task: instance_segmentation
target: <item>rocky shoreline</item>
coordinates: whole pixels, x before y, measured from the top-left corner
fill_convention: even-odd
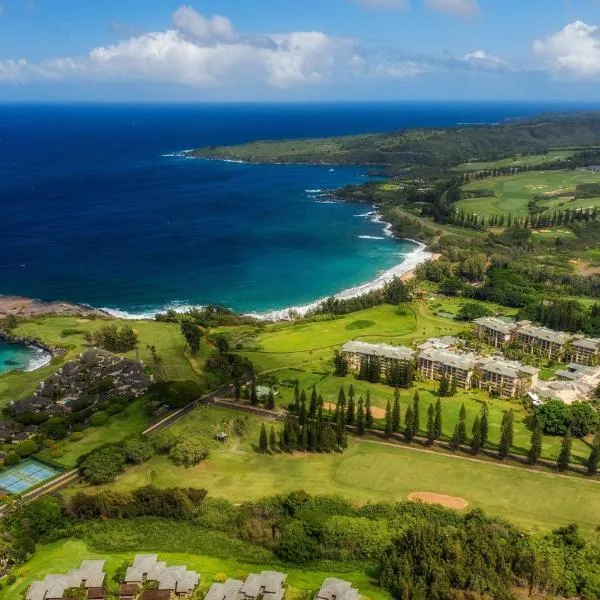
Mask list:
[[[59,357],[66,353],[66,349],[51,346],[36,338],[16,336],[0,329],[0,341],[10,344],[15,344],[39,349],[51,355],[52,359]]]
[[[99,317],[110,318],[109,314],[102,310],[93,308],[79,304],[62,301],[55,301],[47,302],[19,296],[0,296],[0,319],[10,316],[29,318],[49,315],[72,316],[87,318],[92,318]]]

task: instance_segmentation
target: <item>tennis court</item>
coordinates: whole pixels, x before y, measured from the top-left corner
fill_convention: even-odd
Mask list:
[[[54,477],[60,473],[57,469],[55,469],[33,459],[28,459],[8,469],[0,474],[0,490],[14,494],[22,493],[37,485]]]

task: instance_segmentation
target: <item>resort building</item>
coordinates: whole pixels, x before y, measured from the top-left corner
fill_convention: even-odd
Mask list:
[[[470,387],[473,371],[477,362],[477,356],[471,353],[460,353],[443,350],[429,349],[420,353],[417,358],[417,367],[419,371],[425,379],[438,380],[445,376],[456,382],[457,387],[464,388]]]
[[[560,358],[561,353],[565,345],[570,341],[573,336],[563,332],[559,332],[543,327],[539,327],[527,322],[517,323],[518,327],[515,336],[516,340],[521,343],[528,352],[556,360]]]
[[[61,600],[66,597],[65,592],[75,588],[85,588],[87,598],[98,600],[104,599],[106,595],[105,585],[104,560],[87,560],[82,562],[79,568],[71,571],[65,575],[48,574],[42,581],[33,581],[26,594],[26,600]]]
[[[517,328],[517,324],[495,317],[485,317],[474,320],[475,330],[478,337],[494,348],[498,349],[505,344],[510,343],[513,339],[513,335]]]
[[[374,357],[376,357],[379,361],[382,376],[387,375],[392,365],[399,363],[407,363],[413,361],[416,353],[409,348],[402,346],[394,346],[383,344],[373,344],[357,341],[350,341],[342,347],[341,352],[348,362],[348,366],[350,371],[358,372],[364,359]]]
[[[572,362],[581,365],[585,365],[592,366],[598,364],[600,356],[600,339],[584,338],[579,338],[572,341],[573,350],[571,358]]]
[[[337,578],[327,578],[324,581],[320,589],[315,596],[315,600],[360,600],[360,595],[358,591],[352,587],[351,583]]]
[[[180,566],[168,567],[165,562],[159,560],[156,554],[136,555],[131,567],[127,569],[124,583],[129,586],[134,585],[141,587],[144,582],[149,581],[157,582],[157,591],[175,595],[179,598],[185,598],[190,597],[199,583],[200,579],[199,575],[193,571],[188,571],[186,567]]]
[[[204,599],[205,600],[282,600],[285,589],[286,574],[274,571],[264,571],[259,574],[250,574],[244,581],[229,579],[222,583],[213,583]]]
[[[418,350],[422,351],[429,350],[450,350],[455,349],[461,346],[462,342],[460,339],[453,336],[443,336],[438,338],[432,338],[428,340],[417,346]]]
[[[540,369],[531,366],[525,365],[517,361],[510,361],[496,357],[491,357],[481,360],[476,366],[476,372],[478,376],[477,386],[490,392],[505,397],[511,398],[524,395],[537,383]]]

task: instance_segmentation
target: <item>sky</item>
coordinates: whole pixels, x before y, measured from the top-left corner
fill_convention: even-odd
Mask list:
[[[0,101],[252,101],[495,100],[596,101],[600,99],[600,0],[190,0],[186,3],[169,0],[0,0]]]

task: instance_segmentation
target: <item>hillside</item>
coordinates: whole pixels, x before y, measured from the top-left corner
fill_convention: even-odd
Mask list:
[[[600,113],[577,113],[545,115],[526,121],[514,120],[495,125],[469,126],[441,129],[418,129],[375,134],[317,139],[251,142],[244,145],[202,148],[191,151],[188,155],[194,157],[244,161],[259,163],[296,163],[360,165],[415,166],[443,166],[447,164],[455,165],[473,160],[493,160],[517,154],[545,153],[552,148],[595,145],[600,143]]]

